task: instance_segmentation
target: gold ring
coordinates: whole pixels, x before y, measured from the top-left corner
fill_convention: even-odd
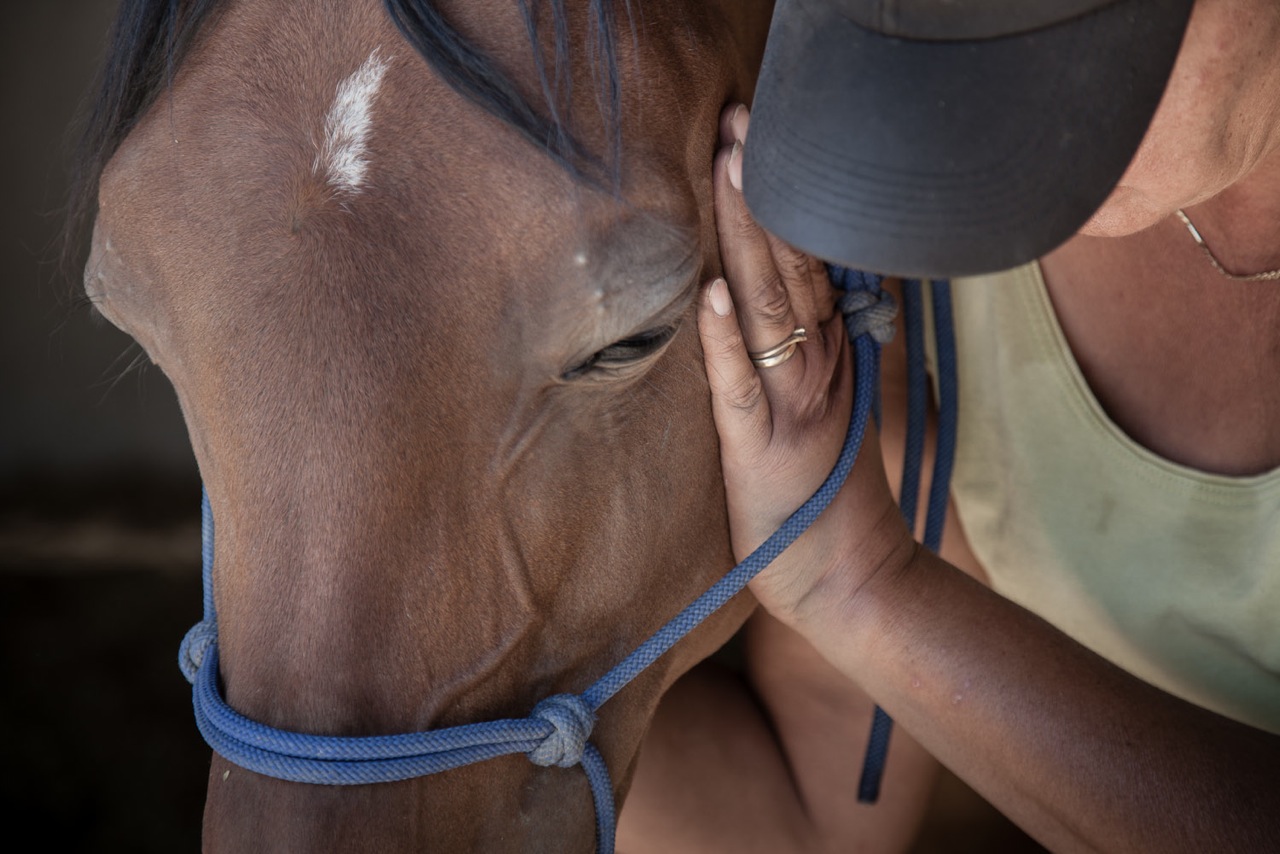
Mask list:
[[[764,351],[748,353],[749,358],[757,368],[766,368],[783,364],[793,356],[799,344],[808,340],[806,330],[802,327],[797,327],[787,338],[777,345]]]

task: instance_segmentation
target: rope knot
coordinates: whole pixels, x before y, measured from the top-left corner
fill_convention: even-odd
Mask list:
[[[184,675],[188,681],[194,683],[198,671],[209,649],[217,641],[217,627],[215,622],[208,620],[202,620],[194,625],[185,635],[180,646],[179,655],[179,665]]]
[[[545,767],[556,766],[567,768],[579,763],[595,722],[595,715],[591,708],[580,696],[568,694],[550,696],[538,703],[531,712],[530,718],[546,721],[553,729],[535,749],[527,754],[534,764]]]
[[[849,290],[840,299],[838,305],[844,317],[850,340],[854,340],[863,334],[870,334],[873,340],[882,345],[889,343],[893,339],[895,332],[894,322],[898,309],[897,303],[891,294],[886,291],[875,293],[864,290]]]

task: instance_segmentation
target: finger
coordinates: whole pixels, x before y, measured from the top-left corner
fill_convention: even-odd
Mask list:
[[[779,392],[771,389],[771,430],[776,434],[785,435],[797,429],[797,425],[811,425],[829,418],[833,409],[848,408],[851,348],[848,341],[842,317],[836,314],[815,327],[820,333],[811,337],[806,354],[806,372],[789,394],[778,397]]]
[[[825,264],[766,231],[766,238],[800,324],[808,328],[818,328],[831,317],[834,309],[834,296]],[[726,110],[722,128],[722,140],[727,133],[730,145],[733,141],[746,142],[750,121],[749,109],[742,104],[730,110]]]
[[[822,262],[766,231],[765,235],[775,266],[779,273],[798,324],[811,331],[820,329],[822,324],[831,317],[833,308],[832,288],[825,266]]]
[[[853,349],[847,336],[843,318],[836,312],[822,323],[824,355],[827,364],[832,366],[827,390],[826,403],[829,410],[833,408],[849,411],[853,392]]]
[[[799,326],[788,292],[764,232],[749,214],[739,189],[741,172],[741,144],[736,142],[731,149],[721,151],[717,157],[714,175],[715,208],[722,264],[734,302],[738,309],[738,320],[748,350],[752,352],[766,351],[788,338]],[[768,369],[780,374],[789,372],[790,362]]]
[[[745,104],[738,103],[728,106],[722,111],[719,128],[719,138],[722,146],[731,146],[735,142],[745,143],[749,117],[749,111]]]
[[[807,328],[821,325],[833,315],[836,297],[824,263],[766,231],[766,236],[800,324]],[[725,109],[721,115],[720,138],[723,145],[732,146],[733,142],[746,142],[750,124],[750,111],[744,104],[737,104]]]
[[[769,401],[759,374],[749,358],[727,283],[721,278],[713,281],[704,293],[698,309],[698,326],[712,398],[713,415],[723,448],[731,448],[749,454],[764,448],[768,443],[772,431]]]

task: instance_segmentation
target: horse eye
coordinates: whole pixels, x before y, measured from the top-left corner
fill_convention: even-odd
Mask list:
[[[618,341],[598,351],[586,360],[564,372],[560,377],[564,380],[572,380],[594,371],[607,371],[629,367],[660,351],[674,336],[677,328],[674,324],[645,331]]]

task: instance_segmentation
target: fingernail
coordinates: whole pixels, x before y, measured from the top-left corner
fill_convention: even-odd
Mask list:
[[[749,125],[749,111],[745,104],[739,104],[735,108],[731,118],[731,129],[735,140],[741,142],[745,142],[746,137]]]
[[[728,165],[728,172],[730,181],[732,185],[736,190],[741,191],[742,187],[742,153],[743,147],[741,141],[734,143],[730,158]]]
[[[708,297],[711,306],[715,314],[720,317],[726,317],[732,312],[732,302],[729,293],[726,280],[722,278],[718,278],[710,285]]]

